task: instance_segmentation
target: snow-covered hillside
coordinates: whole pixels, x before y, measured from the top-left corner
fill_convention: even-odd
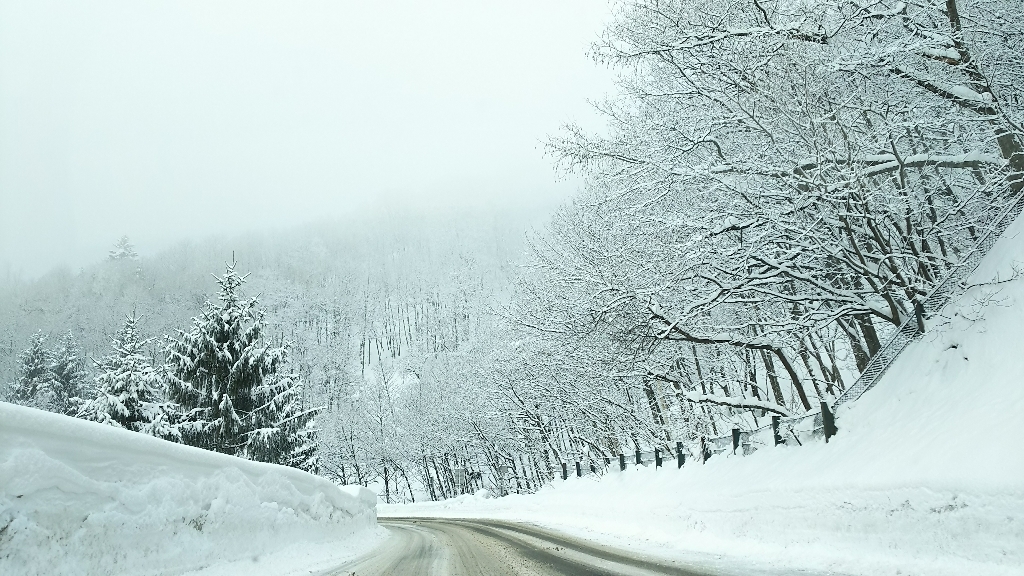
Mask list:
[[[971,288],[934,320],[926,335],[905,350],[877,387],[838,413],[839,434],[831,442],[801,447],[766,447],[747,457],[715,457],[706,464],[689,464],[682,469],[637,469],[559,482],[535,495],[490,499],[468,497],[444,503],[383,507],[380,515],[486,516],[531,521],[653,554],[724,567],[760,567],[771,573],[803,569],[843,574],[1024,575],[1024,451],[1021,447],[1021,429],[1024,422],[1024,279],[1015,279],[1015,267],[1024,262],[1024,218],[1010,227],[970,280]]]
[[[324,479],[292,468],[258,463],[168,442],[137,433],[0,402],[0,573],[6,576],[42,574],[178,574],[199,569],[204,573],[287,574],[297,570],[328,566],[359,553],[375,543],[380,535],[376,523],[375,496],[364,488],[346,492]]]

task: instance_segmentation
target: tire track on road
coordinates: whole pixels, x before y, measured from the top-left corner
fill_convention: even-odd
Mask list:
[[[510,522],[491,520],[422,518],[380,518],[380,524],[388,528],[392,535],[384,543],[368,555],[326,573],[331,576],[665,576],[711,576],[709,572],[696,570],[673,564],[656,562],[628,552],[596,544],[538,527]]]

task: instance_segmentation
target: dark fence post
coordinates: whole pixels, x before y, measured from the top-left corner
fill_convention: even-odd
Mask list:
[[[575,464],[576,471],[577,477],[581,477],[582,475],[581,465],[579,461],[578,460]]]
[[[924,316],[925,310],[923,305],[917,298],[913,302],[916,319],[917,320],[919,333],[925,333],[925,321]],[[826,434],[826,438],[828,437]]]
[[[830,411],[826,401],[820,401],[821,408],[822,420],[826,444],[832,436],[836,435],[837,431],[837,428],[835,424],[834,414]]]
[[[635,454],[636,462],[637,465],[642,465],[642,452],[638,449]]]
[[[683,450],[683,446],[682,442],[676,442],[677,456],[677,468],[682,468],[685,462],[685,458]]]
[[[703,463],[706,463],[707,459],[708,461],[712,455],[712,454],[707,444],[707,440],[706,436],[701,436],[701,454],[703,459]]]
[[[596,474],[596,468],[592,461],[590,464],[590,470],[592,474]]]
[[[611,465],[611,461],[610,457],[604,457],[604,462],[606,467],[608,467]]]
[[[776,415],[772,417],[772,428],[774,440],[774,445],[777,446],[784,443],[784,441],[780,433],[781,417],[782,416]]]
[[[737,426],[732,429],[732,432],[733,454],[735,455],[740,443],[740,430]]]
[[[662,459],[660,449],[656,448],[654,452],[655,457],[655,461],[656,467],[661,467],[662,465]]]
[[[625,471],[626,469],[626,460],[624,454],[620,453],[619,455],[619,459],[620,471]]]
[[[567,470],[567,464],[564,462],[561,463],[562,471],[562,478],[563,480],[567,480],[568,475]]]

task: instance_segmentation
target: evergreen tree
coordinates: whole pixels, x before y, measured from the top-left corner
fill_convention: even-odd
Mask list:
[[[74,415],[78,412],[85,390],[85,383],[87,375],[85,363],[80,350],[70,330],[59,341],[51,353],[51,369],[52,379],[48,386],[51,393],[51,410],[67,415]]]
[[[17,378],[10,386],[10,398],[14,403],[46,409],[48,402],[48,390],[53,378],[51,367],[50,353],[46,346],[47,336],[41,332],[36,332],[32,337],[30,347],[21,353],[18,358],[19,366]]]
[[[115,245],[108,255],[108,259],[113,261],[122,260],[136,260],[138,256],[128,236],[122,236]]]
[[[316,410],[303,407],[302,386],[293,375],[282,375],[268,380],[256,389],[254,396],[257,400],[258,406],[252,416],[253,425],[244,455],[250,459],[287,465],[316,473],[318,469],[316,455],[316,430],[313,418]]]
[[[236,264],[233,260],[227,267],[224,276],[217,279],[220,288],[217,305],[207,301],[188,332],[181,332],[167,346],[170,399],[179,405],[181,413],[177,427],[184,443],[220,452],[267,462],[311,466],[313,460],[305,446],[311,443],[305,439],[314,432],[309,424],[311,413],[302,411],[300,397],[301,388],[294,377],[280,373],[287,360],[287,348],[270,346],[263,341],[264,317],[256,298],[244,299],[240,290],[246,279],[235,271]]]
[[[134,314],[127,317],[123,327],[112,340],[113,353],[97,363],[100,373],[95,380],[95,396],[82,405],[79,416],[85,419],[166,438],[173,436],[168,414],[163,403],[161,379],[143,350],[148,341],[140,336],[138,324],[139,319]]]

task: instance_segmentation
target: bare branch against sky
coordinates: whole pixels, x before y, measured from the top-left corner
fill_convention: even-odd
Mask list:
[[[121,234],[128,234],[147,252],[183,238],[377,213],[383,208],[449,210],[461,207],[552,206],[576,185],[571,181],[558,182],[539,142],[566,121],[593,122],[587,99],[603,96],[610,78],[584,54],[605,21],[609,6],[598,0],[522,0],[511,2],[387,0],[383,1],[97,0],[92,2],[0,0],[0,266],[35,275],[59,263],[75,265],[99,259]]]

